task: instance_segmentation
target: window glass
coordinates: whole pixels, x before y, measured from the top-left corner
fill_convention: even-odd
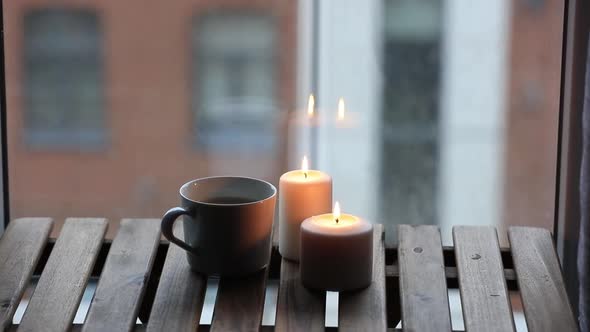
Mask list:
[[[120,218],[160,218],[165,210],[179,203],[178,188],[190,179],[228,174],[258,177],[276,185],[282,173],[300,167],[304,154],[312,167],[332,175],[335,195],[343,211],[386,226],[388,243],[395,242],[397,224],[439,224],[445,244],[452,244],[451,229],[456,224],[496,225],[504,245],[506,227],[513,224],[552,228],[554,212],[563,9],[563,1],[368,0],[364,1],[274,0],[162,1],[83,1],[20,0],[3,2],[5,43],[10,201],[12,217],[49,216],[57,221],[56,231],[67,216],[107,217],[112,222],[108,236],[114,235]],[[315,100],[313,117],[307,114],[310,93]],[[338,100],[343,99],[343,117],[338,116]]]

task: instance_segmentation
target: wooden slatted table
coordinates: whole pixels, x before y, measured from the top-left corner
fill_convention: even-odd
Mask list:
[[[300,283],[297,264],[281,259],[275,247],[268,268],[245,279],[220,279],[211,325],[199,325],[208,279],[189,270],[184,251],[160,239],[159,219],[124,219],[114,241],[103,241],[108,222],[103,219],[67,219],[59,238],[55,241],[48,238],[53,222],[46,218],[29,218],[12,221],[0,240],[0,330],[33,331],[64,331],[72,329],[86,331],[261,331],[325,331],[326,293],[306,290]],[[543,229],[526,227],[513,227],[508,231],[512,250],[499,247],[495,227],[458,226],[453,229],[455,247],[442,247],[438,227],[399,225],[398,230],[399,248],[385,248],[382,225],[376,225],[374,240],[374,283],[366,290],[339,294],[337,330],[342,331],[393,331],[401,318],[404,331],[452,331],[447,289],[459,287],[465,326],[468,331],[515,331],[509,290],[519,290],[529,331],[577,331],[577,326],[567,297],[559,264],[549,231]],[[275,326],[261,326],[268,279],[279,282]],[[72,325],[73,319],[90,276],[99,277],[98,285],[83,325]],[[33,275],[41,275],[19,325],[12,324],[14,314]]]

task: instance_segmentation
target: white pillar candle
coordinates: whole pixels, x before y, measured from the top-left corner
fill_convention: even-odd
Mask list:
[[[306,219],[301,226],[301,243],[300,274],[301,280],[304,286],[312,289],[334,291],[347,291],[365,288],[372,283],[373,253],[373,225],[355,216],[348,214],[340,214],[338,203],[336,203],[333,213],[316,216]]]
[[[301,170],[296,170],[285,173],[280,177],[279,188],[279,251],[282,257],[295,261],[299,261],[300,251],[300,228],[302,221],[312,216],[329,212],[332,204],[332,180],[330,176],[322,172],[315,170],[308,170],[307,163],[307,159],[304,157]]]

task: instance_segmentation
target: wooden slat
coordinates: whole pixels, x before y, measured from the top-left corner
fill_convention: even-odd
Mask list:
[[[70,327],[84,291],[93,266],[103,240],[107,227],[106,219],[82,218],[68,218],[65,222],[64,226],[44,269],[19,326],[19,331],[67,331]]]
[[[497,331],[502,332],[515,330],[503,269],[496,230],[494,227],[482,226],[455,226],[453,232],[456,261],[459,274],[459,282],[463,313],[466,330],[471,331]]]
[[[200,275],[190,270],[185,251],[174,244],[170,244],[159,282],[157,292],[155,296],[148,322],[147,332],[171,331],[188,332],[197,331],[201,315],[206,287],[207,281],[206,276]],[[177,222],[174,233],[180,238],[183,239],[183,231],[182,224]]]
[[[83,328],[83,332],[100,331],[130,331],[135,324],[140,304],[151,270],[160,238],[160,219],[123,219],[120,224],[119,230],[113,242],[99,280],[98,286]]]
[[[398,241],[399,245],[398,260],[400,271],[400,286],[403,327],[405,331],[451,331],[451,324],[441,239],[438,227],[427,225],[398,225]]]
[[[235,279],[227,278],[223,278],[220,280],[211,328],[211,332],[224,331],[259,331],[262,317],[268,268],[266,268],[248,277]]]
[[[385,254],[383,226],[379,224],[374,224],[373,247],[373,283],[367,288],[363,290],[354,292],[342,292],[339,296],[339,331],[386,331],[387,327],[386,302],[385,275]]]
[[[395,277],[399,276],[399,265],[386,265],[386,277]],[[456,279],[458,276],[457,267],[451,267],[447,266],[444,268],[445,274],[447,279]],[[504,269],[504,276],[507,281],[511,281],[516,280],[516,274],[514,269]]]
[[[23,293],[28,285],[30,278],[42,252],[52,227],[52,220],[48,218],[24,218],[11,221],[0,240],[0,332],[10,325],[15,311],[18,306]]]
[[[275,327],[275,331],[311,331],[325,331],[325,310],[326,292],[312,291],[306,288],[301,284],[299,272],[299,264],[288,260],[283,259],[281,263],[280,281],[279,286]]]
[[[528,227],[510,227],[509,236],[516,273],[524,309],[528,330],[532,332],[543,331],[578,331],[577,325],[567,294],[559,263],[550,233],[547,229]]]

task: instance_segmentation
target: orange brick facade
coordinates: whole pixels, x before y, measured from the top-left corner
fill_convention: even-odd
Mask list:
[[[285,148],[279,148],[278,158],[254,154],[236,161],[230,154],[212,155],[199,150],[192,142],[191,79],[191,66],[195,65],[191,59],[190,35],[193,23],[202,13],[224,10],[263,11],[274,17],[277,30],[278,78],[279,86],[277,99],[283,111],[293,110],[296,1],[244,0],[197,1],[133,1],[21,0],[4,2],[5,47],[6,66],[11,217],[32,216],[50,216],[58,220],[71,216],[104,216],[114,220],[124,217],[160,217],[167,208],[178,202],[178,187],[187,180],[213,174],[210,162],[247,165],[240,173],[258,177],[275,182],[284,168]],[[29,9],[49,7],[93,9],[98,14],[102,36],[105,110],[109,143],[104,150],[97,152],[72,152],[53,150],[42,151],[29,149],[23,142],[23,16]],[[279,121],[277,131],[283,132],[283,121]],[[279,146],[286,147],[286,142],[281,142]]]
[[[535,1],[513,1],[511,25],[510,62],[508,99],[509,105],[506,121],[504,203],[504,224],[513,225],[532,225],[552,229],[554,217],[558,127],[562,40],[564,3],[560,0],[541,1],[541,7],[533,8]]]

